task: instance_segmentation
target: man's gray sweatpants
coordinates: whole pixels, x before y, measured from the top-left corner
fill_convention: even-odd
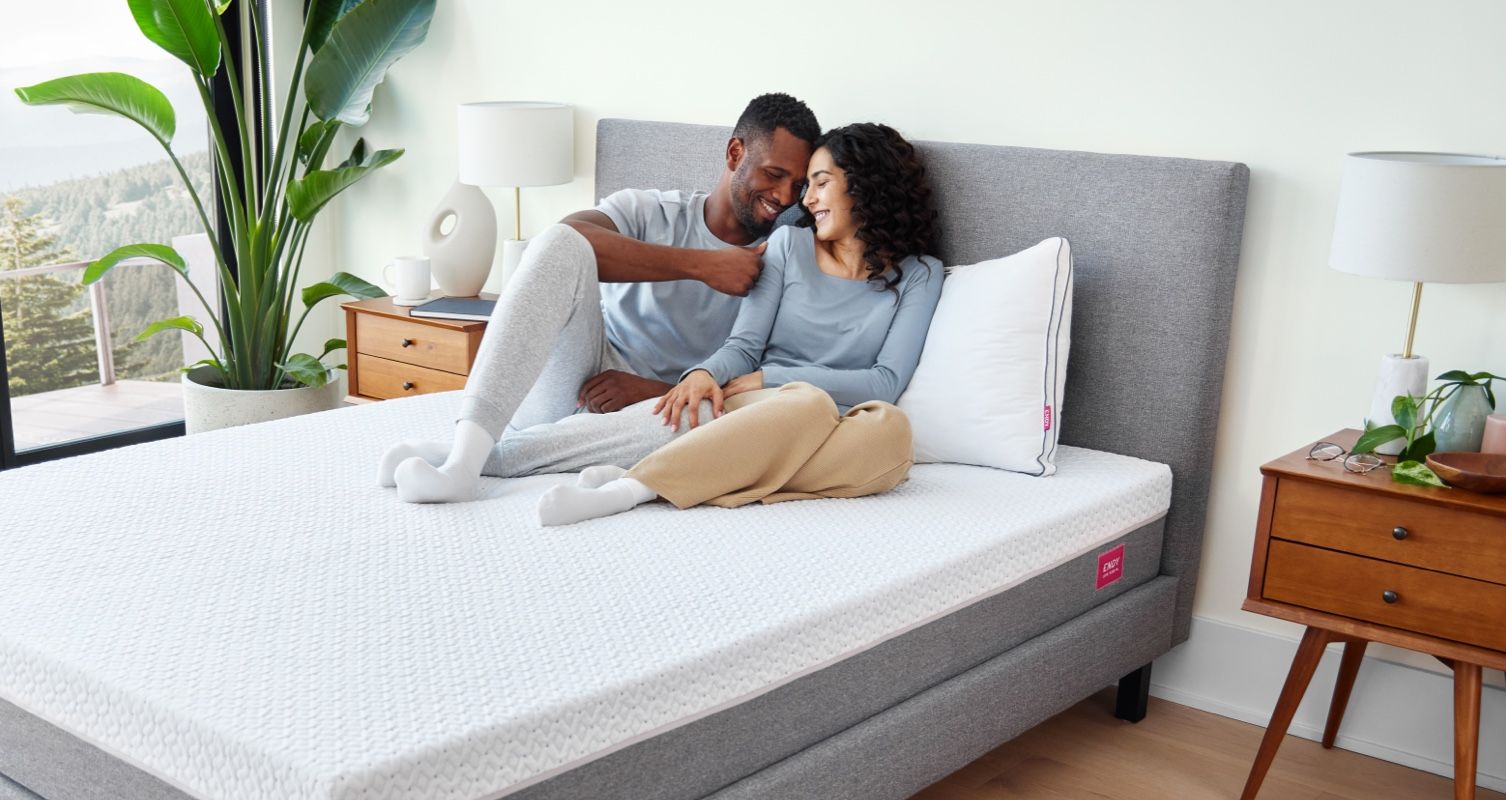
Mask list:
[[[500,477],[577,471],[596,464],[614,464],[626,468],[677,436],[650,411],[656,401],[648,400],[609,414],[577,413],[580,386],[589,378],[605,370],[632,371],[605,335],[596,262],[588,241],[570,226],[554,224],[531,241],[517,270],[499,298],[464,389],[459,418],[475,422],[499,440],[482,473]],[[710,403],[702,403],[701,421],[710,421]]]

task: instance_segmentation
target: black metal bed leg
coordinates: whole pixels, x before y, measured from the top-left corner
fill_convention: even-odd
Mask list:
[[[1152,664],[1148,663],[1140,668],[1122,677],[1118,684],[1114,716],[1119,719],[1133,723],[1137,723],[1145,718],[1147,712]]]

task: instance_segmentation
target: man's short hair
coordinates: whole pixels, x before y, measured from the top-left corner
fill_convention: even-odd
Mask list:
[[[811,145],[820,136],[821,130],[814,114],[803,102],[785,93],[767,93],[754,98],[747,106],[738,119],[733,131],[733,136],[746,142],[771,136],[776,128],[782,128]]]

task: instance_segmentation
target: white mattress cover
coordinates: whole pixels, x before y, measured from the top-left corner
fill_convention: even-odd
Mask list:
[[[406,506],[371,481],[377,456],[396,437],[447,438],[458,394],[394,401],[140,446],[0,473],[4,557],[0,562],[0,696],[194,796],[221,798],[494,798],[761,693],[1026,580],[1165,514],[1172,480],[1165,465],[1077,448],[1061,447],[1057,476],[1046,479],[957,465],[919,465],[906,485],[879,497],[679,512],[662,503],[568,528],[540,529],[533,522],[534,499],[557,476],[487,481],[482,501],[446,506]]]

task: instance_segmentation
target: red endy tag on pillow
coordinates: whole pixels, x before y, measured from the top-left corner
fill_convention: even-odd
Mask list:
[[[1053,417],[1052,408],[1049,404],[1044,406],[1043,415],[1044,430],[1047,431],[1051,430]]]
[[[1123,575],[1124,544],[1121,544],[1099,555],[1095,590],[1100,590],[1118,581]]]

